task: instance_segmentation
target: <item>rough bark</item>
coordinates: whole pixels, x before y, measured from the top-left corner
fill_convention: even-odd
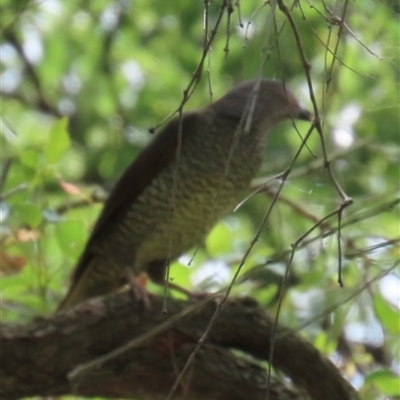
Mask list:
[[[161,313],[163,298],[153,297],[151,310],[145,309],[141,303],[134,300],[128,292],[91,300],[66,312],[47,318],[38,318],[25,325],[2,325],[0,332],[1,345],[0,398],[9,399],[38,395],[51,396],[71,393],[88,396],[120,397],[157,400],[166,398],[176,379],[208,325],[217,307],[215,301],[196,302],[168,299],[168,314]],[[278,326],[274,342],[272,365],[288,376],[296,387],[274,377],[268,384],[267,372],[262,365],[253,359],[269,360],[273,319],[253,299],[244,298],[229,301],[224,304],[204,343],[178,387],[173,399],[201,400],[238,399],[264,399],[275,400],[298,399],[350,400],[359,399],[354,389],[341,375],[338,369],[306,341],[286,327]],[[135,344],[113,356],[108,353],[136,339]]]

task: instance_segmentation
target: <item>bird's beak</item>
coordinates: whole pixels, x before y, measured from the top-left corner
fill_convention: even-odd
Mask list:
[[[297,119],[308,121],[312,121],[313,119],[313,114],[308,110],[303,108],[299,110],[297,117]]]

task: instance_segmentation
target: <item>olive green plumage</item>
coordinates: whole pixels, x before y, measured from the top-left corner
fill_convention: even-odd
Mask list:
[[[128,168],[118,182],[107,201],[75,270],[70,291],[58,309],[68,308],[88,298],[105,294],[119,287],[126,281],[128,268],[136,275],[146,271],[153,280],[160,283],[164,281],[166,260],[173,259],[193,247],[201,244],[206,234],[223,215],[232,210],[240,200],[243,190],[247,189],[261,166],[268,131],[280,121],[291,118],[310,119],[310,114],[300,106],[291,93],[279,82],[262,79],[255,99],[252,93],[256,81],[246,82],[236,87],[218,101],[198,111],[184,114],[181,127],[181,152],[176,158],[176,150],[178,146],[179,119],[170,122]],[[250,123],[245,130],[247,118]]]

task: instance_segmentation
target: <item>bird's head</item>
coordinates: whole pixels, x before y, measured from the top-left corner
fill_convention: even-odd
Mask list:
[[[245,82],[236,86],[211,106],[217,114],[226,117],[239,119],[244,118],[245,122],[249,117],[250,129],[256,127],[265,132],[272,128],[278,123],[287,119],[297,119],[311,121],[312,115],[307,109],[303,107],[291,92],[286,88],[282,82],[268,79],[262,79],[258,82],[255,80]]]

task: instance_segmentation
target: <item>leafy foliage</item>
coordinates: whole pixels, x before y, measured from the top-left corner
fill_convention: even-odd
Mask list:
[[[2,0],[2,38],[0,47],[2,71],[2,156],[0,218],[1,228],[2,318],[6,321],[22,321],[53,310],[67,288],[68,278],[98,214],[106,191],[152,136],[146,132],[179,107],[183,93],[199,63],[204,44],[203,2],[119,1],[74,2]],[[333,358],[366,399],[400,396],[398,384],[399,292],[399,160],[400,152],[398,6],[397,2],[319,2],[312,4],[301,0],[291,11],[311,70],[312,85],[323,124],[326,152],[337,181],[354,203],[344,210],[340,236],[344,289],[337,284],[339,259],[337,214],[321,223],[321,219],[339,208],[342,201],[323,162],[322,142],[315,131],[296,161],[271,214],[233,287],[233,295],[251,295],[275,313],[279,296],[283,292],[280,321],[301,330],[317,348]],[[226,92],[234,82],[261,75],[283,79],[311,107],[309,88],[293,31],[284,14],[268,5],[241,2],[242,28],[237,25],[238,11],[235,7],[230,24],[226,13],[206,60],[202,78],[184,110],[200,107]],[[216,290],[230,283],[280,185],[274,180],[259,194],[251,198],[214,228],[187,268],[192,251],[171,266],[171,277],[182,286]],[[263,171],[255,186],[286,170],[302,142],[290,124],[280,126],[270,137]],[[209,4],[205,19],[210,33],[220,14],[220,1]],[[298,243],[293,263],[289,263],[291,243]],[[300,122],[297,127],[303,137],[309,125]],[[314,231],[296,242],[316,224]],[[282,280],[289,265],[288,277]]]

